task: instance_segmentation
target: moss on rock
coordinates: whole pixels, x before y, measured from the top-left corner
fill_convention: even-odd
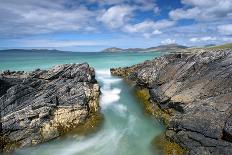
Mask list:
[[[174,142],[169,139],[164,135],[161,135],[157,137],[153,140],[153,145],[156,150],[158,148],[161,152],[161,154],[166,155],[184,155],[188,154],[188,150],[182,147],[178,144]]]
[[[145,110],[146,113],[149,114],[153,115],[154,112],[153,107],[153,106],[149,100],[150,98],[149,91],[147,89],[143,88],[136,88],[136,92],[135,92],[137,97],[141,103],[143,103]]]
[[[135,92],[137,97],[139,100],[144,106],[145,110],[146,113],[152,115],[156,118],[160,120],[166,125],[168,124],[172,111],[171,109],[166,110],[162,110],[158,105],[159,104],[154,104],[150,99],[150,97],[149,90],[145,88],[137,87]]]
[[[0,136],[0,149],[1,147],[0,153],[3,152],[11,152],[17,148],[19,147],[19,143],[12,141],[6,137],[2,136]]]
[[[150,99],[149,89],[137,87],[135,92],[137,97],[142,104],[143,104],[145,109],[145,113],[149,114],[162,121],[166,127],[168,125],[171,115],[173,111],[171,109],[167,110],[163,110],[160,108],[159,108],[158,104],[154,104]],[[174,142],[169,139],[164,135],[159,135],[161,136],[156,137],[153,142],[153,145],[155,149],[159,149],[163,155],[183,155],[187,154],[187,150],[184,148],[183,148],[178,144]]]
[[[100,127],[102,124],[104,118],[102,114],[100,113],[92,113],[86,120],[86,122],[82,123],[79,125],[74,129],[72,129],[74,130],[70,132],[72,133],[76,133],[80,135],[83,135],[90,134],[97,131]]]

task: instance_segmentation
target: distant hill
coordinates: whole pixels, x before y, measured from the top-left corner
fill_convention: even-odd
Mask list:
[[[204,47],[212,47],[217,45],[214,44],[208,44],[206,45],[202,46]]]
[[[111,53],[118,52],[149,52],[164,51],[173,51],[183,49],[189,48],[188,47],[176,44],[168,44],[166,45],[162,45],[154,47],[146,48],[131,48],[123,49],[115,47],[109,48],[102,50],[102,52],[113,52]]]
[[[209,48],[215,49],[219,49],[232,48],[232,43],[228,43],[226,44],[220,45],[208,47]]]

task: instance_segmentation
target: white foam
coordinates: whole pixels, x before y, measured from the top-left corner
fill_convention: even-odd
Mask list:
[[[111,84],[116,83],[120,81],[121,81],[121,79],[111,78],[105,78],[103,79],[102,79],[104,84]]]
[[[102,90],[101,103],[100,101],[102,108],[103,108],[111,104],[112,103],[113,103],[119,100],[120,99],[120,95],[121,89],[117,88],[113,88],[115,89],[104,90],[104,89]]]
[[[118,114],[122,117],[126,117],[127,115],[128,110],[126,106],[122,104],[117,103],[117,104],[114,105],[114,109],[116,110],[117,114]]]
[[[92,154],[94,153],[95,155],[110,154],[113,152],[115,152],[117,149],[118,144],[125,133],[126,132],[119,132],[121,131],[114,129],[110,129],[112,130],[104,130],[95,136],[93,137],[91,137],[85,140],[78,141],[74,141],[67,146],[67,147],[60,150],[58,154],[61,155],[66,154],[73,155],[85,152],[85,154]]]
[[[96,70],[96,74],[99,75],[109,75],[107,76],[111,75],[110,70]]]

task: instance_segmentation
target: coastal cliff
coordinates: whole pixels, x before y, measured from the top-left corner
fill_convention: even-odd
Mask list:
[[[111,71],[112,75],[123,77],[130,80],[135,81],[138,87],[147,89],[149,93],[149,99],[152,113],[157,115],[157,110],[162,111],[158,117],[163,120],[165,120],[166,128],[165,137],[171,141],[176,143],[187,150],[189,155],[208,155],[212,154],[217,155],[232,155],[232,95],[232,49],[214,50],[209,49],[207,50],[200,50],[199,52],[192,54],[183,53],[166,55],[149,61],[129,67],[119,68],[112,68]],[[167,116],[163,114],[168,114],[168,118]]]
[[[95,71],[86,63],[81,64],[68,64],[56,66],[48,70],[42,70],[38,69],[32,72],[28,72],[19,71],[15,72],[6,71],[0,74],[0,95],[1,117],[0,131],[1,137],[1,146],[3,151],[11,151],[15,149],[33,145],[48,141],[64,134],[74,129],[86,130],[79,132],[84,132],[98,125],[100,121],[99,103],[98,102],[100,93],[100,89],[95,77]]]

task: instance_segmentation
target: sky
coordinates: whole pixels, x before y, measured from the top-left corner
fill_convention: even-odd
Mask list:
[[[89,51],[99,51],[105,48],[113,47],[126,48],[133,48],[138,47],[143,48],[155,46],[163,44],[168,44],[175,43],[188,46],[202,46],[212,44],[220,44],[232,42],[232,0],[0,0],[0,49],[21,48],[29,49],[34,48],[45,49],[52,49],[91,52]]]

